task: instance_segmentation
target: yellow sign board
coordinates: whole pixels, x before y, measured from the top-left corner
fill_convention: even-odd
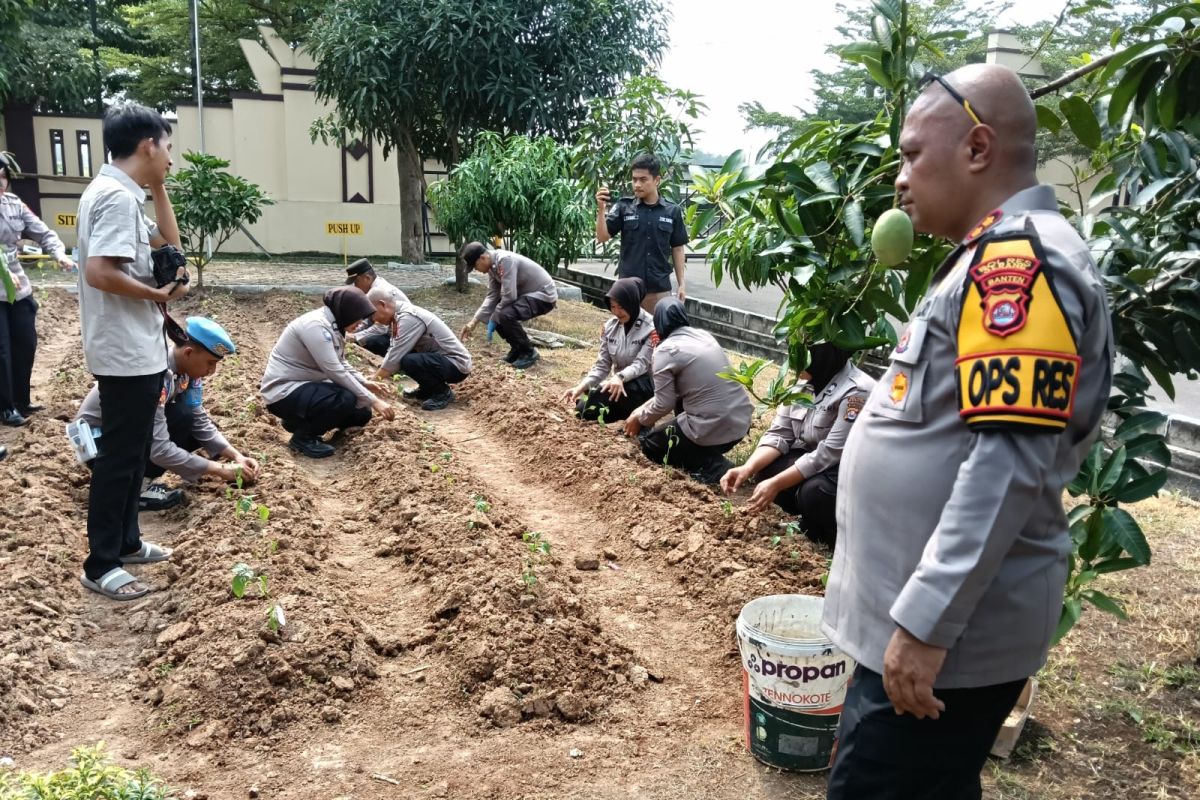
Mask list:
[[[364,234],[364,227],[362,223],[358,222],[331,222],[325,222],[327,235],[350,236],[358,236]]]
[[[77,216],[74,214],[59,213],[56,215],[55,222],[56,226],[63,227],[74,227],[77,223]]]

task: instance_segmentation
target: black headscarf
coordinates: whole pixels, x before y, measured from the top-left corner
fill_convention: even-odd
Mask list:
[[[677,298],[668,296],[658,301],[653,314],[654,327],[661,341],[666,339],[679,328],[690,325],[690,320],[685,309],[684,303]]]
[[[330,309],[340,333],[344,334],[348,327],[374,314],[375,308],[362,291],[353,286],[344,286],[329,290],[325,294],[323,299],[324,305]]]
[[[641,308],[641,302],[645,295],[645,286],[642,279],[635,277],[616,279],[605,296],[616,302],[629,316],[629,320],[624,326],[627,333],[636,322],[640,314]]]
[[[821,343],[810,348],[810,364],[807,370],[815,393],[820,393],[845,365],[853,354],[851,351],[843,350],[829,343]]]

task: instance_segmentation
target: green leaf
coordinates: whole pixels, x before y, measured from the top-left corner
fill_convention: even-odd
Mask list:
[[[840,192],[838,184],[833,172],[831,165],[826,162],[822,161],[805,166],[803,172],[818,188],[825,192],[836,193]]]
[[[1101,129],[1090,105],[1080,95],[1073,95],[1061,100],[1059,107],[1068,124],[1078,140],[1086,147],[1091,150],[1097,149],[1102,143]]]
[[[1130,104],[1137,94],[1142,78],[1153,62],[1149,57],[1128,69],[1113,91],[1109,101],[1108,118],[1109,125],[1116,125],[1121,122]],[[1112,69],[1111,62],[1108,68]]]
[[[1165,430],[1168,419],[1167,415],[1154,411],[1144,411],[1127,419],[1118,426],[1114,432],[1113,437],[1121,442],[1127,443],[1147,433],[1156,433],[1161,430]]]
[[[1151,557],[1151,551],[1142,531],[1131,515],[1123,509],[1106,507],[1102,510],[1105,517],[1105,528],[1117,543],[1140,565],[1146,565],[1150,563]]]
[[[862,205],[857,201],[850,201],[843,209],[842,217],[854,243],[858,248],[863,245],[865,238],[865,225]]]
[[[1143,566],[1137,560],[1126,557],[1108,559],[1098,562],[1092,566],[1093,570],[1099,574],[1106,574],[1114,572],[1122,571],[1140,566]]]
[[[1117,484],[1125,464],[1127,455],[1123,445],[1111,453],[1097,477],[1093,487],[1093,494],[1100,495],[1105,495]]]
[[[1064,121],[1049,107],[1042,104],[1036,104],[1035,107],[1037,116],[1038,126],[1051,132],[1056,134],[1060,131]]]
[[[1052,641],[1052,646],[1057,644],[1074,626],[1078,621],[1082,612],[1082,606],[1080,598],[1070,597],[1065,599],[1059,622]]]
[[[1123,607],[1115,600],[1106,594],[1098,590],[1090,589],[1081,593],[1081,597],[1085,600],[1101,610],[1114,615],[1123,620],[1127,620],[1128,617]]]
[[[1134,480],[1119,489],[1113,496],[1119,503],[1135,503],[1155,495],[1162,489],[1169,477],[1168,470],[1163,469],[1156,472]]]

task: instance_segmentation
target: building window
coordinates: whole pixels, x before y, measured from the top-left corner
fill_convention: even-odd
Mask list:
[[[65,145],[63,131],[58,129],[52,129],[50,132],[52,164],[52,175],[66,175]]]
[[[90,142],[90,132],[85,130],[77,130],[77,148],[79,167],[79,175],[83,177],[92,177],[92,158]]]

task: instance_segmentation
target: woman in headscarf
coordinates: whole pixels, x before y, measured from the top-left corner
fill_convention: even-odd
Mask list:
[[[761,438],[755,451],[744,465],[729,470],[721,480],[722,490],[731,495],[752,476],[757,484],[746,507],[753,513],[761,512],[773,502],[786,512],[800,516],[802,529],[810,539],[833,546],[836,536],[836,498],[838,470],[843,447],[852,426],[876,381],[851,362],[851,353],[824,342],[810,349],[810,367],[800,375],[802,387],[813,394],[812,408],[800,404],[780,407],[770,428]]]
[[[654,396],[629,416],[625,428],[626,435],[634,436],[653,425],[672,410],[676,416],[668,423],[652,429],[641,437],[642,451],[651,461],[681,468],[703,483],[715,484],[731,464],[722,456],[744,438],[750,427],[753,405],[741,385],[717,376],[732,368],[723,350],[710,333],[692,327],[682,302],[671,296],[657,302],[652,319],[659,340],[653,355]]]
[[[368,380],[344,359],[345,335],[356,330],[376,309],[358,287],[346,286],[326,291],[322,307],[303,314],[286,327],[269,356],[260,389],[268,410],[281,419],[282,426],[293,434],[289,446],[299,453],[316,459],[333,455],[334,448],[320,438],[328,431],[365,426],[375,411],[386,419],[394,419],[395,411],[383,398],[391,390],[386,384]]]
[[[31,400],[31,378],[37,345],[35,322],[38,307],[28,278],[21,267],[16,244],[23,239],[35,240],[63,269],[75,269],[60,238],[14,194],[9,191],[11,180],[20,177],[20,167],[10,153],[0,151],[0,279],[0,356],[0,424],[14,427],[24,425],[28,416],[43,408]]]
[[[606,422],[625,419],[653,395],[654,385],[648,373],[653,352],[651,337],[654,329],[652,316],[640,306],[645,293],[643,280],[635,277],[616,280],[606,295],[612,316],[602,328],[599,355],[591,370],[579,384],[563,393],[563,401],[575,403],[577,416],[586,421],[601,420]]]

